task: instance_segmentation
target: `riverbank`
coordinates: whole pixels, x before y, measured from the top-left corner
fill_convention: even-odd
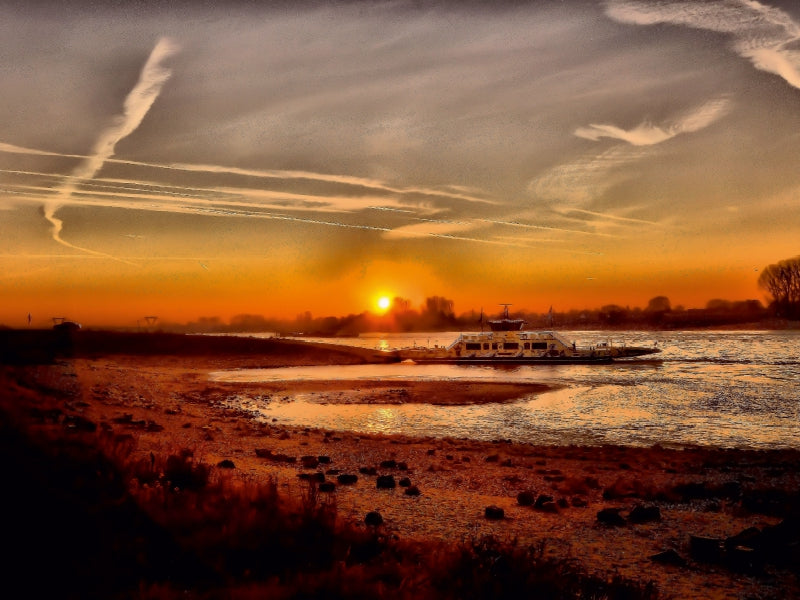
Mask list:
[[[362,526],[367,513],[379,512],[384,533],[398,539],[445,543],[473,540],[485,536],[540,548],[548,557],[575,561],[590,574],[616,574],[643,585],[652,580],[663,598],[787,598],[800,596],[800,587],[788,561],[797,560],[797,516],[800,455],[797,451],[751,451],[693,448],[567,447],[378,435],[291,427],[278,422],[260,423],[244,412],[230,409],[227,399],[237,395],[279,395],[287,384],[225,383],[209,381],[208,372],[226,368],[331,362],[330,353],[305,351],[287,355],[227,354],[98,355],[60,360],[54,364],[4,367],[4,408],[16,411],[29,426],[110,436],[130,445],[131,460],[148,461],[185,451],[216,474],[240,486],[275,483],[288,498],[302,499],[312,485],[318,498],[335,504],[338,518]],[[464,397],[450,382],[404,382],[405,395],[420,402],[435,395],[451,402],[506,402],[537,391],[526,386],[479,386]],[[358,382],[368,393],[350,393],[347,381],[324,388],[350,402],[389,400],[399,384]]]

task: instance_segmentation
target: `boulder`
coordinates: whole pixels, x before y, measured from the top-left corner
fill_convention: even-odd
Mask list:
[[[494,505],[491,505],[485,508],[485,518],[491,520],[500,520],[504,519],[504,510],[501,508]]]
[[[684,568],[687,564],[686,560],[682,557],[673,549],[670,549],[665,551],[649,556],[649,560],[662,564],[666,564]]]
[[[630,512],[628,516],[628,520],[633,523],[639,524],[643,523],[659,521],[661,520],[661,514],[658,506],[637,504]]]
[[[366,514],[364,521],[367,526],[373,527],[377,527],[383,524],[384,521],[382,516],[379,512],[375,511],[371,511]]]
[[[690,538],[689,548],[691,557],[698,562],[711,563],[718,563],[722,561],[723,555],[723,541],[718,538],[703,536],[698,536],[692,535]]]
[[[605,525],[612,526],[624,526],[626,523],[625,519],[620,515],[621,508],[614,508],[606,507],[597,512],[597,521]]]
[[[518,493],[517,497],[517,501],[520,506],[532,506],[535,501],[535,495],[533,491],[526,490]]]
[[[391,475],[383,475],[378,477],[376,483],[376,487],[379,489],[392,489],[396,487],[396,483],[394,477]]]

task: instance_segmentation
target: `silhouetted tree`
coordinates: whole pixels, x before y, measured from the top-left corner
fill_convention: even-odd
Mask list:
[[[773,300],[772,304],[777,316],[792,318],[800,318],[800,255],[777,263],[768,265],[762,272],[758,280],[758,285],[772,296]]]
[[[658,296],[649,300],[648,304],[645,311],[649,313],[660,313],[669,312],[671,309],[671,303],[669,299],[665,296]]]

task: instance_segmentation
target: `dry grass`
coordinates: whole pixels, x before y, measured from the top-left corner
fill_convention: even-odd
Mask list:
[[[655,598],[655,589],[632,582],[588,575],[574,561],[545,558],[541,545],[522,547],[486,536],[463,543],[401,541],[380,527],[341,520],[335,502],[310,482],[299,499],[280,494],[274,480],[259,485],[205,462],[190,449],[175,447],[160,455],[138,456],[134,438],[87,427],[67,427],[63,418],[47,419],[49,383],[39,386],[33,379],[6,387],[0,413],[0,447],[10,485],[6,489],[7,514],[14,517],[3,543],[12,556],[3,564],[5,585],[30,597],[55,596],[63,598],[355,598],[372,597],[395,598]]]

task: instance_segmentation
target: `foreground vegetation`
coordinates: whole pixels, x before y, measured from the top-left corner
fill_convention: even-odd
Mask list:
[[[211,466],[189,448],[168,448],[160,455],[140,456],[130,435],[116,434],[63,408],[74,400],[66,390],[49,387],[46,381],[25,376],[26,370],[5,368],[0,397],[0,453],[7,468],[5,558],[3,564],[5,586],[24,591],[27,597],[95,598],[364,598],[656,598],[655,588],[616,577],[588,574],[573,560],[547,558],[543,544],[525,547],[488,537],[456,543],[403,541],[386,532],[375,514],[359,524],[338,518],[336,505],[310,483],[300,499],[280,494],[275,480],[260,486],[234,475],[225,462]]]

